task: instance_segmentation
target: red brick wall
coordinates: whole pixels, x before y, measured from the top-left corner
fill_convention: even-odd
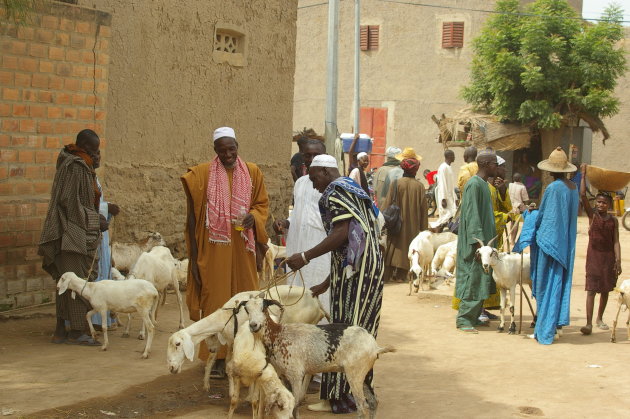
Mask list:
[[[84,128],[94,129],[102,138],[106,118],[105,103],[108,86],[109,43],[111,16],[103,12],[55,2],[42,2],[30,15],[26,23],[17,25],[7,20],[4,9],[0,8],[0,305],[0,311],[54,300],[54,283],[41,268],[41,259],[36,253],[43,221],[45,216],[58,153],[63,145],[73,142],[77,133]]]

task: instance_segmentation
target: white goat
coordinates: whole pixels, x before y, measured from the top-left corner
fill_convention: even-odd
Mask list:
[[[504,312],[506,304],[507,293],[508,289],[510,293],[510,307],[511,321],[509,329],[509,334],[515,334],[516,330],[516,325],[514,321],[514,317],[515,291],[520,279],[521,261],[521,253],[514,253],[498,252],[497,248],[490,247],[494,239],[484,246],[482,241],[477,239],[481,247],[475,252],[480,259],[483,269],[488,273],[491,267],[493,270],[493,278],[500,293],[500,303],[501,307],[500,314],[500,324],[498,328],[500,332],[504,331],[505,321]],[[529,284],[531,288],[530,265],[530,255],[524,252],[522,262],[522,274],[523,284]],[[531,314],[535,317],[534,313]]]
[[[443,276],[446,280],[446,282],[450,284],[450,280],[454,277],[454,272],[456,263],[457,245],[457,240],[450,242],[442,245],[438,247],[431,263],[431,271],[434,276]]]
[[[271,305],[282,306],[276,301],[256,297],[241,303],[248,315],[250,329],[264,344],[270,361],[280,375],[286,379],[291,387],[295,400],[294,416],[297,416],[297,406],[302,400],[311,375],[322,372],[344,372],[361,416],[365,417],[369,408],[371,418],[375,415],[377,404],[375,395],[368,387],[368,400],[364,393],[364,380],[380,354],[395,351],[390,347],[380,348],[374,337],[362,327],[335,323],[320,326],[304,324],[279,324],[272,319],[267,309]]]
[[[611,342],[616,344],[616,328],[618,320],[619,315],[622,307],[625,307],[626,311],[630,306],[630,279],[628,279],[623,281],[621,285],[615,290],[619,292],[617,303],[617,312],[613,324],[611,334]],[[626,322],[628,337],[627,339],[630,340],[630,311],[627,322]]]
[[[246,315],[240,311],[235,317],[232,310],[241,302],[259,295],[264,291],[248,291],[236,294],[219,309],[186,328],[174,333],[169,339],[167,350],[167,359],[170,371],[174,373],[179,373],[186,357],[192,362],[196,345],[203,340],[205,340],[212,355],[207,360],[204,378],[204,388],[209,389],[209,375],[216,357],[216,352],[221,344],[231,346],[234,338],[234,316],[242,325],[247,319]],[[274,307],[271,312],[283,323],[298,321],[303,323],[316,324],[325,317],[330,321],[329,315],[323,308],[318,298],[313,296],[311,290],[296,286],[280,285],[270,290],[271,296],[278,299],[287,305],[280,320],[280,309]]]
[[[129,272],[133,267],[139,257],[143,252],[147,252],[156,246],[165,246],[166,244],[159,232],[151,232],[146,238],[136,243],[120,243],[116,242],[112,243],[112,253],[113,265],[120,271]]]
[[[152,283],[161,295],[165,296],[168,286],[172,285],[176,295],[180,313],[179,329],[183,329],[184,325],[183,303],[181,295],[179,292],[179,286],[177,268],[175,265],[175,260],[172,256],[169,249],[165,247],[159,246],[153,248],[150,252],[146,252],[141,254],[127,278],[140,278]],[[153,317],[157,318],[157,303],[154,309]]]
[[[74,298],[76,292],[89,301],[93,308],[86,315],[92,337],[96,340],[96,333],[91,320],[93,314],[100,313],[102,318],[106,320],[108,309],[120,313],[127,313],[138,312],[142,317],[144,326],[148,332],[147,340],[142,358],[148,358],[154,334],[154,320],[151,315],[153,305],[157,304],[158,293],[155,287],[149,282],[139,279],[120,281],[111,281],[87,282],[71,272],[67,272],[62,275],[57,284],[59,296],[70,289]],[[103,321],[102,327],[104,339],[101,349],[106,350],[108,346],[107,322]],[[129,324],[127,324],[127,334],[129,328]]]
[[[418,290],[431,274],[431,265],[434,255],[435,250],[444,244],[457,240],[457,236],[451,232],[435,233],[427,230],[419,233],[412,241],[409,246],[408,255],[410,263],[410,269],[408,274],[409,286],[410,290],[408,295],[411,295],[413,286],[417,292]],[[413,278],[414,274],[416,277],[415,281]]]
[[[231,419],[238,404],[241,385],[249,386],[250,398],[254,418],[263,416],[263,411],[274,412],[274,417],[290,418],[295,405],[294,397],[282,384],[274,368],[267,361],[265,348],[262,342],[254,338],[246,321],[238,329],[232,347],[232,355],[226,367],[229,379],[230,406],[227,417]]]
[[[269,238],[267,244],[269,248],[265,255],[263,261],[263,265],[261,274],[261,278],[264,284],[269,281],[273,278],[274,260],[282,258],[286,258],[286,247],[273,244]]]
[[[110,272],[111,279],[119,281],[121,280],[125,280],[125,277],[121,273],[119,270],[112,266],[111,269],[111,274]]]

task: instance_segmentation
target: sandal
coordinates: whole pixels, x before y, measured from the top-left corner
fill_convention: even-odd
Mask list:
[[[602,321],[601,322],[597,322],[597,327],[601,330],[609,330],[609,326],[607,325]]]
[[[470,334],[477,334],[479,333],[478,330],[473,327],[460,327],[458,330],[465,333]]]
[[[592,325],[587,325],[580,328],[580,332],[584,335],[590,335],[592,332]]]
[[[79,337],[75,339],[69,338],[67,339],[65,343],[68,344],[72,345],[93,346],[101,346],[102,344],[98,341],[94,339],[90,336],[86,334],[84,334]]]

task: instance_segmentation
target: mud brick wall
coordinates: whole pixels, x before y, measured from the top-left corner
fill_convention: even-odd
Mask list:
[[[6,11],[0,7],[0,256],[0,311],[54,300],[54,283],[41,268],[41,259],[37,254],[40,232],[47,209],[57,156],[63,145],[73,142],[79,130],[90,128],[102,135],[106,119],[106,104],[111,16],[105,12],[57,2],[40,2],[24,23],[16,24],[6,18]]]

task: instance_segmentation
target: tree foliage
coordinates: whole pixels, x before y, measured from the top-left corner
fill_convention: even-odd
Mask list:
[[[626,70],[625,52],[617,46],[624,36],[622,24],[623,10],[617,6],[610,6],[604,13],[600,22],[593,24],[578,19],[577,13],[569,6],[566,0],[537,0],[521,11],[518,0],[500,0],[495,4],[497,13],[487,21],[480,35],[473,41],[474,55],[471,72],[471,83],[463,89],[462,94],[465,100],[476,108],[498,116],[504,120],[517,121],[548,129],[558,128],[568,121],[582,118],[595,130],[604,128],[600,118],[613,116],[618,112],[619,100],[613,95],[617,80]]]

